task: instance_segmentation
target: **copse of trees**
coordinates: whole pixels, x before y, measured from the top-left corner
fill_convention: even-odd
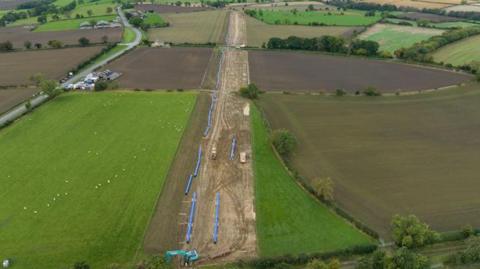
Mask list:
[[[385,269],[400,268],[423,269],[429,269],[431,265],[427,257],[416,253],[406,248],[401,248],[397,250],[391,255],[388,255],[385,251],[381,250],[377,250],[369,256],[362,257],[358,262],[357,269]]]
[[[470,236],[466,241],[467,248],[466,249],[450,255],[451,256],[448,256],[445,262],[448,264],[453,265],[466,265],[471,264],[480,263],[480,237],[476,236]]]
[[[242,87],[239,91],[241,96],[246,98],[253,99],[257,99],[260,92],[260,91],[256,85],[251,83],[246,87]]]
[[[4,41],[6,42],[1,42],[0,45],[0,52],[6,52],[13,51],[13,44],[9,41]]]
[[[394,54],[399,58],[407,60],[419,61],[424,62],[433,62],[433,58],[430,53],[444,46],[457,41],[476,35],[480,34],[480,27],[475,26],[461,29],[456,29],[445,32],[438,36],[434,36],[424,41],[417,43],[412,46],[408,48],[403,48],[396,50]]]
[[[434,243],[440,239],[440,235],[436,232],[430,229],[430,228],[427,224],[420,221],[415,215],[410,215],[406,216],[394,215],[392,222],[392,236],[394,241],[397,246],[402,247],[409,248],[409,249],[422,247],[426,245]]]

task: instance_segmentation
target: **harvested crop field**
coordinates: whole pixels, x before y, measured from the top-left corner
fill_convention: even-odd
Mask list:
[[[376,24],[358,36],[359,39],[370,40],[378,42],[380,46],[379,50],[383,51],[387,51],[391,53],[398,49],[403,48],[407,48],[418,42],[425,40],[433,36],[440,35],[445,31],[437,29],[429,28],[425,28],[387,24]]]
[[[360,91],[368,87],[373,87],[382,92],[412,91],[437,88],[462,83],[471,79],[470,75],[417,66],[363,58],[340,56],[336,56],[314,53],[279,52],[271,51],[250,51],[249,57],[251,81],[264,90],[305,91],[334,91],[339,88],[349,92]]]
[[[38,92],[38,90],[34,88],[13,88],[11,89],[0,89],[0,114],[1,114],[9,110],[15,106],[29,99],[34,94]]]
[[[290,36],[295,36],[307,38],[319,37],[324,35],[341,36],[347,39],[351,38],[354,35],[355,31],[360,32],[364,27],[354,27],[332,26],[319,26],[311,27],[313,26],[290,25],[270,25],[246,15],[245,16],[247,24],[247,40],[248,46],[257,47],[261,47],[263,43],[267,43],[269,39],[273,37],[286,38]]]
[[[30,41],[32,45],[36,43],[40,43],[46,48],[48,41],[53,40],[61,41],[65,45],[78,45],[78,41],[81,37],[85,37],[90,40],[91,43],[102,43],[102,37],[106,36],[108,38],[108,42],[121,42],[123,30],[121,28],[86,30],[72,30],[56,32],[33,32],[21,26],[15,27],[6,27],[0,28],[0,42],[8,41],[12,42],[15,48],[24,48],[24,42]]]
[[[211,8],[205,7],[189,7],[172,5],[150,4],[139,4],[135,5],[135,10],[139,10],[144,11],[144,12],[151,11],[158,13],[186,13],[191,12],[202,11],[211,10]]]
[[[473,12],[480,12],[480,5],[459,5],[455,6],[449,7],[444,10],[451,11],[456,11]]]
[[[444,8],[450,6],[450,5],[451,4],[426,2],[413,0],[364,0],[359,2],[366,2],[380,4],[389,4],[394,5],[398,7],[412,7],[421,9],[424,8],[437,8],[439,9]]]
[[[143,236],[182,135],[196,99],[197,93],[104,92],[100,93],[80,93],[64,94],[47,103],[0,132],[0,177],[3,187],[2,193],[12,193],[16,196],[0,196],[0,218],[2,225],[0,232],[3,257],[12,257],[15,261],[15,268],[22,269],[41,268],[71,268],[75,262],[85,261],[93,268],[108,268],[110,264],[116,263],[123,268],[131,268],[142,255]]]
[[[433,23],[449,22],[456,21],[461,21],[462,19],[446,16],[433,14],[417,12],[394,12],[395,17],[411,20],[425,20],[429,21]]]
[[[449,63],[453,65],[458,66],[471,63],[473,61],[480,61],[480,35],[476,35],[450,44],[439,49],[434,52],[432,56],[436,62],[440,62]]]
[[[158,28],[150,29],[148,32],[149,39],[154,42],[157,41],[170,42],[176,44],[192,43],[196,44],[217,43],[221,44],[224,42],[227,25],[227,17],[228,11],[222,10],[215,10],[211,11],[206,11],[190,13],[168,14],[162,14],[163,19],[171,24],[169,27]]]
[[[298,137],[299,145],[293,157],[293,166],[310,182],[315,177],[330,177],[335,183],[335,195],[337,203],[357,218],[379,232],[384,237],[388,237],[391,218],[393,214],[415,214],[439,231],[458,230],[467,223],[476,227],[480,226],[479,165],[480,138],[476,135],[480,130],[477,123],[480,116],[480,88],[474,84],[467,87],[428,94],[371,98],[367,97],[347,97],[269,94],[262,95],[259,102],[273,128],[285,128],[290,130]]]
[[[47,50],[3,53],[0,53],[0,77],[0,86],[28,85],[30,76],[37,73],[41,73],[50,79],[59,79],[66,75],[71,70],[81,63],[101,52],[103,46],[91,46],[93,47],[79,48],[51,49]]]
[[[109,64],[106,68],[122,73],[122,76],[117,80],[121,87],[133,89],[135,88],[152,89],[197,89],[202,87],[202,83],[212,54],[212,49],[208,48],[180,48],[139,48],[129,53],[115,61]]]

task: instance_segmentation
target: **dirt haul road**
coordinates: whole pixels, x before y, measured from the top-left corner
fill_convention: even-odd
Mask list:
[[[184,243],[184,249],[196,248],[201,257],[201,263],[207,263],[213,261],[228,261],[239,258],[256,256],[256,242],[253,173],[251,159],[242,165],[239,160],[239,152],[246,152],[247,156],[251,157],[251,137],[249,117],[244,115],[243,111],[247,102],[236,94],[239,88],[247,85],[249,81],[247,52],[235,48],[246,42],[246,25],[242,14],[238,12],[230,12],[229,25],[227,36],[227,47],[223,48],[223,56],[219,71],[219,79],[216,94],[217,101],[212,120],[212,127],[209,134],[202,142],[203,154],[199,177],[195,179],[192,191],[197,193],[197,207],[190,244]],[[220,195],[220,201],[218,239],[217,243],[213,243],[213,235],[215,220],[215,198],[217,191]],[[184,225],[188,222],[188,214],[191,203],[191,194],[185,197],[184,209],[186,213]],[[229,160],[233,136],[237,141],[237,147],[234,160]],[[214,160],[210,158],[210,153],[215,145],[218,157]]]

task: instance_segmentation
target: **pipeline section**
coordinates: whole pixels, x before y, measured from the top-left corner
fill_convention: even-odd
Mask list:
[[[196,192],[194,192],[192,198],[190,211],[187,229],[186,238],[186,242],[189,243],[190,243],[191,239],[191,235],[193,227],[193,225],[195,214],[197,198]]]

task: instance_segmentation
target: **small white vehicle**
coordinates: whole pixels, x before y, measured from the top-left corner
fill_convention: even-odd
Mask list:
[[[246,164],[247,156],[246,152],[241,152],[240,155],[240,163],[244,164],[245,162]]]

